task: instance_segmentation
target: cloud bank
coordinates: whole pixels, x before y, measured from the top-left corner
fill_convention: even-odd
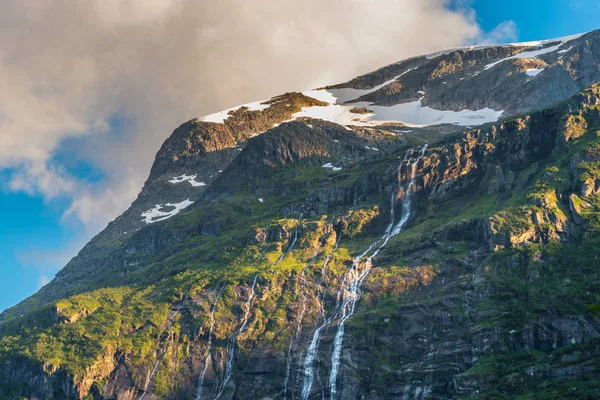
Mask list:
[[[0,2],[0,169],[10,170],[9,179],[0,189],[42,195],[48,200],[66,198],[71,202],[64,218],[76,218],[88,226],[88,235],[95,232],[127,208],[142,186],[157,150],[173,129],[184,121],[247,102],[267,98],[286,91],[305,89],[344,81],[357,75],[410,56],[468,44],[516,39],[516,27],[509,21],[490,33],[481,32],[469,7],[452,7],[444,0],[303,0],[201,0],[5,0]],[[99,172],[103,178],[92,182],[67,166],[77,161]]]

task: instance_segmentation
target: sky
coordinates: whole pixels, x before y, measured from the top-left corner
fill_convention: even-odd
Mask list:
[[[0,203],[0,311],[15,304],[44,286],[91,238],[128,207],[141,188],[158,148],[175,127],[187,120],[258,99],[264,99],[291,90],[302,90],[340,82],[410,56],[466,45],[538,40],[569,35],[600,28],[600,0],[327,0],[219,0],[71,0],[0,0]]]

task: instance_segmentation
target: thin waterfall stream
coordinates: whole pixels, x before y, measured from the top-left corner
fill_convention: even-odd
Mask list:
[[[147,393],[148,388],[157,372],[158,372],[158,368],[168,351],[171,346],[172,346],[174,339],[173,335],[172,335],[169,343],[164,351],[158,358],[154,365],[148,380],[145,386],[142,394],[138,400],[143,400]],[[179,313],[181,309],[188,297],[187,293],[183,300],[169,320],[168,323],[168,328],[171,328],[175,318]]]
[[[333,350],[331,356],[331,367],[329,379],[330,399],[335,399],[338,391],[337,382],[346,321],[354,314],[357,303],[361,296],[362,286],[372,268],[372,261],[388,243],[390,239],[403,231],[413,212],[413,199],[416,171],[418,164],[425,154],[428,145],[424,145],[419,151],[416,159],[412,160],[413,149],[408,151],[398,169],[398,189],[392,193],[390,201],[390,221],[383,235],[369,246],[365,251],[354,259],[352,267],[344,276],[337,295],[335,307],[327,319],[322,298],[322,315],[323,321],[314,332],[302,364],[302,370],[304,377],[301,395],[301,400],[308,400],[315,379],[315,360],[318,355],[318,346],[323,330],[336,321],[339,321],[334,339]],[[404,197],[402,201],[400,221],[395,222],[395,200],[397,193],[400,188],[404,188]],[[405,181],[401,180],[402,168],[405,164],[407,168]],[[326,259],[323,269],[330,259],[331,255]]]
[[[209,362],[211,359],[212,337],[213,332],[216,321],[215,322],[214,314],[218,304],[221,295],[225,287],[225,284],[223,284],[220,289],[212,306],[210,316],[211,322],[208,339],[206,355],[204,368],[201,374],[197,391],[196,400],[201,400],[203,392],[203,386],[206,373],[208,369]]]
[[[353,260],[353,265],[351,269],[347,274],[349,284],[347,289],[342,287],[343,295],[343,300],[341,304],[341,313],[337,330],[334,340],[334,346],[331,359],[331,368],[329,382],[331,400],[336,399],[337,393],[337,380],[346,321],[354,314],[356,305],[361,296],[361,292],[362,286],[372,267],[372,261],[387,244],[391,238],[397,235],[403,231],[412,214],[412,199],[414,191],[415,178],[417,165],[423,157],[428,145],[424,145],[420,150],[418,156],[414,162],[410,163],[406,183],[405,194],[402,203],[402,214],[398,223],[394,225],[394,219],[391,220],[387,230],[381,238],[376,241],[364,252]],[[392,219],[393,215],[394,197],[392,197],[392,211],[390,212]],[[363,261],[363,258],[369,254],[373,248],[377,249]],[[362,272],[358,272],[361,266],[363,266]]]
[[[237,339],[243,332],[247,326],[250,314],[251,304],[255,295],[255,289],[258,278],[260,274],[257,274],[254,278],[251,288],[251,292],[249,297],[244,306],[245,311],[241,326],[232,334],[227,338],[225,372],[221,383],[218,388],[217,393],[214,398],[214,400],[218,400],[222,396],[231,377],[233,372],[233,364]],[[297,241],[298,235],[298,226],[294,230],[294,235],[286,251],[282,253],[278,259],[269,266],[269,268],[273,267],[283,260],[284,257],[291,252]]]

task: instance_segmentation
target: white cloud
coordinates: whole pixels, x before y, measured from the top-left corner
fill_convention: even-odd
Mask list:
[[[38,279],[38,289],[40,289],[51,281],[51,280],[48,276],[44,275],[40,275]]]
[[[42,194],[47,199],[65,196],[73,200],[66,217],[77,217],[95,231],[121,213],[135,197],[148,173],[153,157],[162,142],[176,126],[189,119],[294,89],[299,90],[342,81],[403,58],[485,39],[470,8],[448,11],[445,0],[306,0],[302,2],[287,0],[176,0],[172,1],[154,0],[5,0],[0,19],[0,167],[15,170],[7,187],[11,190]],[[102,171],[106,178],[95,185],[80,181],[51,160],[65,139],[75,140],[77,145],[73,154]],[[491,41],[511,36],[512,24],[508,23],[488,35]],[[111,119],[117,115],[128,122],[118,133],[111,130]]]
[[[488,44],[509,43],[516,42],[519,35],[519,31],[516,23],[512,20],[508,20],[501,23],[495,28],[491,31],[487,33],[482,33],[478,41],[481,44]]]

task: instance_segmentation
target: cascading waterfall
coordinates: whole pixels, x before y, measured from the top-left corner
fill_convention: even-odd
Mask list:
[[[314,380],[314,375],[313,364],[317,354],[318,343],[319,343],[322,330],[332,321],[326,317],[324,302],[325,291],[323,288],[321,299],[320,297],[321,311],[323,322],[315,331],[310,344],[306,352],[306,355],[302,365],[302,368],[304,376],[301,398],[304,400],[308,399],[309,394]],[[340,239],[339,237],[331,254],[325,259],[321,272],[321,276],[322,278],[329,263],[338,247]]]
[[[408,152],[400,166],[399,177],[401,173],[402,165],[408,162],[408,167],[406,183],[402,205],[402,214],[399,221],[395,225],[394,205],[395,193],[391,200],[390,223],[383,236],[372,244],[361,254],[353,260],[353,266],[344,278],[338,297],[339,303],[331,318],[331,323],[339,315],[339,321],[337,330],[334,340],[334,345],[331,358],[331,368],[329,380],[330,394],[330,399],[335,400],[337,393],[337,380],[346,321],[354,314],[356,305],[361,295],[361,288],[372,267],[372,261],[387,244],[390,239],[403,231],[412,213],[412,199],[414,191],[415,177],[417,165],[424,155],[427,148],[427,144],[421,148],[415,161],[411,163],[409,157],[412,151]],[[303,391],[303,399],[307,399],[312,383],[312,359],[305,373],[307,382],[307,389]],[[367,259],[363,260],[374,248],[375,250]],[[362,271],[358,270],[362,266]]]
[[[147,392],[149,386],[157,372],[160,364],[164,358],[169,349],[173,345],[174,338],[171,334],[171,339],[165,350],[162,354],[157,360],[154,365],[148,380],[145,386],[144,390],[142,394],[138,400],[143,400]],[[175,312],[169,320],[168,328],[170,328],[175,318],[179,313],[185,301],[188,297],[187,293],[183,301],[178,307]]]
[[[216,322],[214,316],[215,311],[217,307],[219,299],[225,287],[225,284],[223,284],[217,295],[212,307],[210,315],[211,323],[209,331],[205,363],[205,365],[200,377],[196,398],[196,400],[201,400],[203,392],[203,385],[208,366],[211,359],[212,336],[213,330]]]
[[[248,299],[245,304],[245,311],[240,328],[229,337],[227,341],[227,354],[225,370],[223,380],[215,397],[215,400],[219,399],[223,393],[230,378],[231,378],[234,358],[235,346],[238,337],[245,329],[247,325],[250,313],[251,305],[253,299],[255,295],[255,287],[259,276],[258,273],[255,277],[251,286],[251,291]]]
[[[269,248],[270,244],[266,243],[265,249],[261,252],[260,253],[258,257],[257,257],[255,261],[259,261],[267,250]]]
[[[306,291],[308,285],[306,281],[305,274],[306,269],[312,264],[318,255],[321,248],[328,235],[327,233],[325,236],[320,239],[318,246],[311,256],[310,260],[306,263],[299,276],[301,283],[300,297],[302,297],[301,308],[296,321],[297,325],[296,327],[295,336],[290,338],[290,342],[288,350],[288,354],[286,362],[286,375],[284,381],[283,394],[284,400],[287,398],[287,387],[288,387],[291,370],[293,348],[296,340],[300,334],[302,329],[302,324],[306,310],[306,304],[307,300]]]
[[[254,279],[251,288],[251,293],[245,304],[245,313],[240,328],[227,338],[226,352],[227,352],[225,371],[222,383],[219,386],[217,393],[213,400],[218,400],[222,395],[231,376],[233,371],[233,365],[236,340],[246,328],[249,318],[251,303],[255,294],[255,288],[259,274],[257,274]],[[268,267],[272,267],[279,263],[289,252],[291,252],[297,240],[298,228],[294,229],[294,235],[286,251],[282,253],[280,257]],[[300,219],[303,218],[301,214]]]

